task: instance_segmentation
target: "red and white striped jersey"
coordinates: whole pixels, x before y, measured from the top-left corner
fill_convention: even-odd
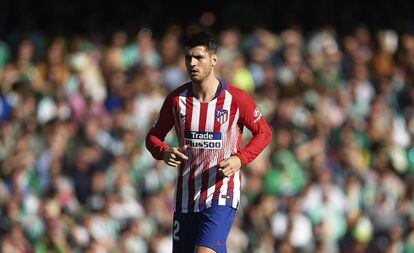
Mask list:
[[[226,205],[238,209],[240,198],[240,189],[242,177],[240,170],[230,177],[224,177],[217,173],[218,165],[221,161],[235,155],[239,157],[244,165],[252,161],[269,143],[271,139],[271,131],[252,99],[246,92],[220,81],[220,88],[215,98],[207,103],[201,103],[193,93],[191,83],[187,83],[181,86],[167,96],[161,109],[158,119],[148,134],[146,140],[146,146],[155,159],[162,160],[163,152],[171,148],[163,142],[166,135],[174,125],[180,146],[188,145],[185,154],[189,159],[180,165],[175,196],[175,211],[184,213],[200,211],[213,205]],[[252,132],[253,137],[243,150],[240,149],[241,139],[244,125]]]

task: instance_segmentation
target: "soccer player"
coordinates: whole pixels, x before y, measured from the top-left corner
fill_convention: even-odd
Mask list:
[[[174,202],[173,241],[173,253],[209,253],[213,252],[222,253],[226,252],[226,240],[235,216],[236,210],[239,206],[240,197],[241,175],[240,168],[253,160],[269,143],[271,139],[271,132],[265,120],[252,99],[247,93],[228,84],[216,78],[214,70],[218,60],[216,53],[217,45],[213,36],[207,33],[202,32],[193,35],[185,44],[185,63],[191,81],[180,86],[166,97],[157,120],[146,137],[146,146],[155,159],[163,160],[167,164],[178,168],[178,176]],[[164,143],[164,137],[174,126],[179,142],[179,147],[171,147]],[[242,131],[245,125],[252,133],[252,138],[243,150],[241,146]]]

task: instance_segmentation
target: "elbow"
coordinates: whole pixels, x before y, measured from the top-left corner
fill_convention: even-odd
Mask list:
[[[145,145],[147,149],[148,150],[149,150],[150,138],[149,134],[147,134],[145,138]]]
[[[147,134],[146,138],[145,139],[145,146],[148,151],[154,156],[153,152],[152,152],[154,144],[153,137],[151,134]]]

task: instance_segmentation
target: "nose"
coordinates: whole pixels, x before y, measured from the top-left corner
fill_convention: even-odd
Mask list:
[[[190,66],[195,66],[197,61],[193,56],[190,61]]]

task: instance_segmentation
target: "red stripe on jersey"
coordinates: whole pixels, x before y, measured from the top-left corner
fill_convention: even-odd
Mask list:
[[[202,183],[200,201],[200,205],[201,203],[200,209],[204,209],[205,206],[206,208],[207,192],[209,185],[210,176],[212,175],[216,175],[216,179],[215,177],[214,180],[216,183],[217,173],[211,173],[209,169],[216,170],[217,166],[211,168],[209,167],[210,163],[211,162],[207,159],[204,164],[202,175]],[[224,91],[217,99],[216,105],[214,111],[214,123],[213,132],[220,132],[220,128],[221,124],[216,120],[216,118],[215,114],[218,110],[223,108],[224,100]]]
[[[185,118],[185,129],[183,130],[187,131],[191,130],[191,123],[193,107],[193,98],[190,91],[187,92],[186,103],[186,108],[185,115],[183,115]]]
[[[188,197],[187,204],[188,212],[193,212],[194,203],[195,185],[194,175],[195,171],[194,164],[197,158],[193,157],[189,157],[190,161],[188,181],[187,186],[188,184]],[[193,115],[193,95],[190,87],[187,94],[186,103],[185,123],[185,127],[184,131],[192,131],[191,126]]]
[[[200,108],[199,127],[199,131],[205,131],[206,124],[207,112],[208,107],[208,103],[200,103],[201,107]]]
[[[175,129],[177,136],[178,140],[180,144],[178,145],[183,145],[183,143],[181,143],[181,140],[183,140],[182,133],[181,128],[180,130],[180,125],[179,121],[180,117],[179,118],[180,110],[180,105],[179,107],[180,101],[179,96],[175,98],[174,97],[173,105],[174,123],[175,121],[174,128]]]

